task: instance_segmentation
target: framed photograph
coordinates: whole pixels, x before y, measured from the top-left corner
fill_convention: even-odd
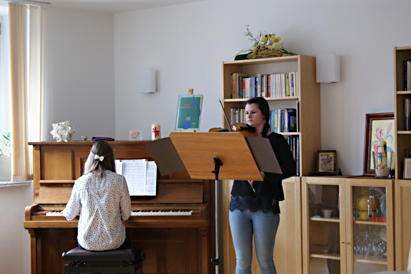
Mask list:
[[[177,115],[176,124],[176,130],[199,130],[200,126],[200,118],[203,100],[203,96],[198,94],[190,94],[186,95],[180,95],[178,99]]]
[[[336,150],[324,150],[320,151],[317,151],[317,173],[335,173],[336,167]]]
[[[411,179],[411,158],[404,158],[404,171],[403,178],[406,179]]]
[[[366,114],[365,128],[364,155],[364,162],[363,166],[364,172],[364,176],[375,176],[374,167],[374,162],[372,158],[372,152],[377,153],[378,145],[378,141],[385,141],[387,146],[387,152],[391,152],[394,153],[395,146],[394,131],[394,113],[375,113],[371,114]],[[390,166],[395,165],[392,162]]]

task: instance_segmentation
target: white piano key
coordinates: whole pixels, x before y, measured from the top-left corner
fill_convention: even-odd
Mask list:
[[[62,211],[49,211],[51,212],[47,212],[46,215],[47,216],[63,216]]]

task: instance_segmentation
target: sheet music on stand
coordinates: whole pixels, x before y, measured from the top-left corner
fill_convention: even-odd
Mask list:
[[[126,179],[130,195],[131,196],[156,196],[157,169],[157,164],[153,161],[148,161],[145,159],[136,159],[132,160],[115,160],[115,164],[117,173],[123,175]]]

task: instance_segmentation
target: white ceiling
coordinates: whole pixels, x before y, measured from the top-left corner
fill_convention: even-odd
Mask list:
[[[41,0],[39,1],[23,1],[26,2],[30,2],[49,3],[53,7],[64,7],[81,9],[113,13],[117,13],[138,10],[148,9],[161,7],[166,6],[176,5],[188,3],[202,1],[206,0]]]

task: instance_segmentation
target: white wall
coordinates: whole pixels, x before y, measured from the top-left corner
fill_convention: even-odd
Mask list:
[[[68,121],[77,131],[72,139],[79,141],[82,135],[87,135],[89,139],[93,136],[115,136],[114,117],[114,68],[113,27],[113,15],[104,13],[50,7],[47,12],[48,16],[47,21],[48,26],[47,63],[46,97],[47,103],[46,140],[53,140],[50,133],[53,123]]]
[[[2,208],[2,221],[0,227],[0,267],[1,265],[0,273],[4,273],[23,274],[30,273],[30,239],[28,231],[24,229],[23,224],[25,207],[33,203],[32,194],[33,196],[33,191],[31,185],[26,186],[0,187],[0,208]]]
[[[254,35],[261,31],[273,32],[282,38],[286,49],[303,55],[341,54],[341,82],[333,84],[321,84],[321,149],[337,149],[337,165],[345,175],[350,174],[360,175],[363,171],[363,159],[365,124],[365,113],[393,112],[393,47],[410,45],[408,14],[411,9],[411,2],[406,0],[389,1],[379,0],[349,1],[327,1],[230,0],[220,1],[211,0],[184,5],[116,14],[114,18],[115,68],[115,123],[117,139],[126,139],[129,128],[143,130],[143,139],[150,139],[150,125],[155,122],[161,125],[163,138],[174,130],[178,94],[186,94],[189,88],[194,88],[194,92],[205,96],[201,121],[201,132],[221,124],[222,118],[218,100],[222,98],[221,62],[229,59],[239,51],[252,45],[244,34],[248,23]],[[154,94],[140,94],[136,92],[136,74],[139,69],[154,68],[158,73],[158,92]]]

